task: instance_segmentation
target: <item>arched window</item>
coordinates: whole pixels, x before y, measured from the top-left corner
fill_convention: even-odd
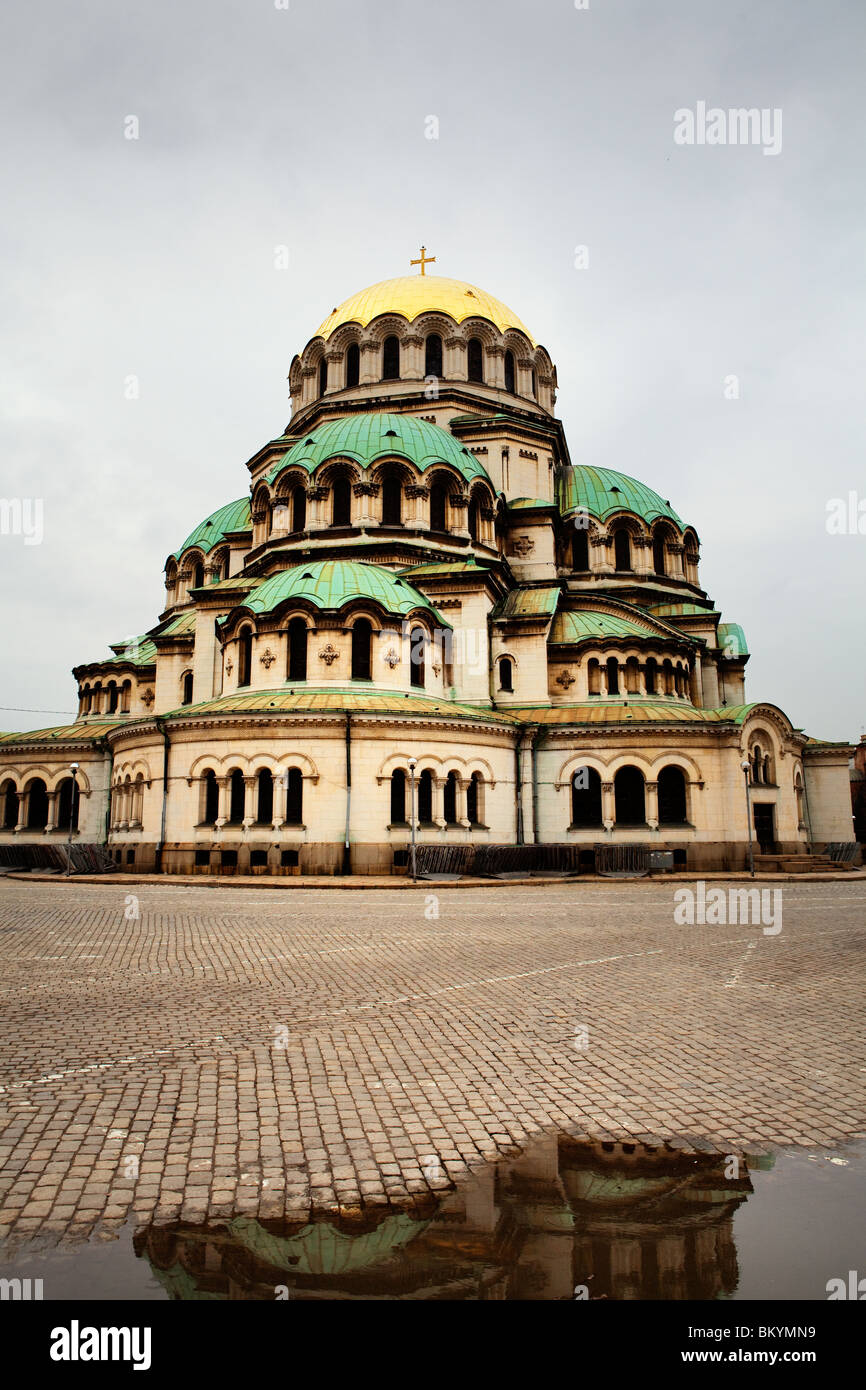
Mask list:
[[[686,786],[684,773],[679,767],[671,765],[662,769],[658,777],[658,804],[659,824],[686,824]]]
[[[626,691],[630,694],[639,694],[640,690],[640,665],[636,657],[631,657],[627,659],[625,675],[626,677]]]
[[[663,576],[666,574],[666,546],[664,533],[656,532],[653,536],[652,551],[653,549],[653,563],[655,574]]]
[[[474,772],[471,777],[466,789],[467,805],[467,818],[472,826],[483,824],[484,816],[484,785],[482,775],[478,772]]]
[[[601,780],[599,773],[591,767],[580,767],[573,773],[571,787],[571,823],[573,827],[594,827],[602,824],[602,803]]]
[[[291,495],[292,517],[291,523],[292,531],[297,532],[304,530],[306,523],[306,488],[302,485],[298,485],[293,488]]]
[[[447,505],[448,489],[447,484],[440,479],[433,483],[430,494],[430,522],[431,530],[443,532],[447,531]]]
[[[614,778],[615,816],[617,825],[641,825],[645,823],[645,785],[643,776],[639,769],[633,766],[626,766],[619,769]]]
[[[130,713],[131,691],[131,681],[127,680],[123,682],[121,689],[121,699],[120,708],[122,713]]]
[[[513,351],[507,350],[505,354],[504,363],[504,381],[506,392],[515,393],[516,388],[515,361]]]
[[[500,660],[498,668],[499,672],[500,688],[503,692],[513,692],[513,663],[511,659],[506,657]]]
[[[587,665],[588,695],[595,696],[600,695],[601,691],[601,683],[600,664],[597,659],[591,658]]]
[[[347,389],[358,386],[360,373],[360,346],[356,343],[351,343],[347,350],[346,359],[345,384]]]
[[[347,526],[351,524],[351,487],[348,477],[338,477],[333,484],[332,526]]]
[[[293,767],[288,770],[286,777],[286,808],[285,823],[291,825],[301,825],[303,821],[303,776],[300,768]]]
[[[307,659],[308,629],[304,620],[298,616],[290,621],[288,628],[288,665],[287,678],[291,681],[305,681],[307,677]]]
[[[400,525],[402,521],[402,485],[400,477],[395,474],[389,474],[384,478],[382,486],[382,525]]]
[[[209,768],[205,773],[203,778],[204,788],[204,799],[202,825],[214,825],[218,817],[219,811],[219,789],[215,772]]]
[[[764,756],[762,769],[763,777],[763,781],[765,785],[771,785],[775,782],[770,754]]]
[[[34,778],[29,784],[29,792],[27,822],[27,829],[43,829],[47,826],[48,812],[48,800],[46,784],[41,778]]]
[[[670,695],[674,693],[674,676],[672,663],[669,659],[665,659],[662,664],[662,672],[665,695]]]
[[[113,714],[118,710],[119,692],[116,682],[112,680],[108,684],[107,689],[109,697],[108,712]]]
[[[457,824],[457,774],[452,770],[447,776],[444,787],[443,813],[446,824]]]
[[[318,383],[319,381],[319,395],[322,396],[326,393],[328,382],[328,363],[324,356],[319,363]]]
[[[537,399],[537,377],[535,368],[532,368],[531,373],[531,390],[533,399]]]
[[[618,528],[614,533],[615,570],[620,571],[628,571],[632,569],[631,556],[631,549],[629,532],[624,528]]]
[[[80,792],[70,776],[60,782],[58,791],[57,828],[77,830],[80,805]]]
[[[483,365],[483,347],[480,339],[472,337],[467,344],[467,373],[469,381],[483,384],[484,380]]]
[[[429,824],[433,818],[433,780],[432,773],[429,769],[425,769],[420,774],[418,781],[418,809],[417,813],[419,822],[423,824]]]
[[[583,529],[575,529],[572,536],[571,547],[571,568],[577,571],[589,571],[589,554],[588,533]]]
[[[238,666],[238,687],[249,686],[251,681],[252,659],[252,649],[253,635],[251,629],[246,629],[239,635]]]
[[[473,495],[470,499],[467,510],[467,525],[470,537],[473,542],[477,542],[478,538],[478,515],[479,509],[477,496]]]
[[[230,824],[237,825],[243,822],[245,815],[246,789],[244,776],[240,769],[236,768],[231,772],[229,782],[229,813],[228,820]]]
[[[2,829],[14,829],[18,821],[18,797],[15,783],[9,779],[5,785],[0,803],[0,810],[2,810]]]
[[[351,644],[351,669],[352,679],[365,680],[371,679],[371,661],[372,625],[367,619],[359,618],[352,627]]]
[[[423,628],[417,627],[411,630],[410,639],[410,682],[413,687],[425,688],[425,662],[427,634]]]
[[[200,560],[195,563],[193,571],[193,588],[201,588],[204,584],[204,563]]]
[[[609,657],[606,662],[606,668],[607,690],[608,695],[614,695],[619,693],[619,665],[616,657]]]
[[[273,820],[273,804],[274,798],[273,777],[270,769],[262,768],[257,775],[257,822],[261,824],[271,824]]]
[[[799,771],[798,771],[795,778],[795,793],[797,812],[798,826],[803,826],[805,823],[805,805],[803,783]]]
[[[400,376],[400,344],[397,335],[390,335],[384,339],[382,358],[382,380],[397,380]]]
[[[425,344],[425,376],[442,377],[443,373],[443,350],[442,339],[439,334],[433,333],[427,336]]]
[[[405,772],[401,769],[397,769],[391,774],[390,785],[390,824],[395,825],[402,825],[406,823],[406,779]]]
[[[657,693],[657,675],[658,669],[656,659],[650,656],[646,661],[645,670],[645,688],[648,695]]]
[[[193,681],[194,679],[192,671],[187,671],[182,678],[182,692],[181,705],[188,705],[192,703],[193,699]]]

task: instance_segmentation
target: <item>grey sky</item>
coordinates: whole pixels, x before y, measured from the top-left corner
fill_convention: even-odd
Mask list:
[[[248,490],[247,458],[288,421],[288,364],[333,306],[363,285],[404,272],[424,241],[439,273],[473,281],[506,300],[553,354],[572,461],[620,469],[653,485],[701,535],[703,583],[727,619],[743,623],[752,652],[747,695],[772,700],[815,736],[858,738],[866,720],[865,535],[827,535],[827,500],[866,492],[863,440],[864,10],[862,3],[595,0],[582,12],[571,1],[451,0],[438,4],[293,0],[286,12],[269,0],[84,0],[74,5],[51,2],[5,14],[0,35],[3,150],[0,497],[44,498],[44,543],[2,535],[2,706],[73,711],[72,664],[102,656],[109,642],[154,625],[161,607],[164,558],[205,514]],[[673,113],[697,105],[782,109],[782,151],[774,158],[755,146],[676,146]],[[0,711],[0,729],[38,727],[61,719]],[[289,270],[274,269],[274,246],[289,246]],[[140,140],[124,139],[124,117],[140,118]],[[140,400],[123,395],[129,374],[140,378]],[[426,116],[439,117],[439,140],[425,139]],[[728,376],[739,377],[739,400],[725,399]],[[588,268],[573,267],[578,245],[588,247]]]

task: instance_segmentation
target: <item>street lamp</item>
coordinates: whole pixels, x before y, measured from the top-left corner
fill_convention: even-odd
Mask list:
[[[70,812],[66,876],[70,876],[72,863],[73,828],[75,819],[75,814],[77,783],[77,773],[80,765],[76,762],[72,762],[69,766],[72,782],[72,788],[70,802]]]
[[[755,875],[752,830],[752,821],[750,791],[750,777],[751,765],[748,759],[744,759],[741,763],[741,768],[744,772],[747,810],[747,823],[749,839],[749,854],[750,874],[753,879]]]
[[[417,761],[413,756],[408,762],[410,773],[410,814],[411,848],[410,852],[411,874],[413,882],[417,881],[416,860],[416,828],[415,805],[415,770]]]

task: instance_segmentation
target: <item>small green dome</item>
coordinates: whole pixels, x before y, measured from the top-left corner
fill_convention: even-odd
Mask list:
[[[223,540],[230,532],[247,529],[251,522],[250,498],[247,496],[223,506],[201,522],[190,534],[179,549],[173,553],[177,560],[189,548],[196,547],[207,553]]]
[[[332,560],[303,564],[270,576],[250,595],[242,606],[255,614],[271,612],[287,601],[306,600],[321,609],[338,609],[358,598],[365,598],[375,603],[388,613],[403,616],[419,609],[425,610],[435,617],[438,626],[450,626],[438,614],[427,598],[399,575],[379,565],[347,560]]]
[[[488,479],[486,471],[473,455],[447,430],[413,415],[384,412],[369,412],[327,421],[316,428],[292,446],[282,458],[273,465],[264,478],[271,483],[287,466],[299,466],[311,473],[322,463],[333,457],[349,458],[365,470],[382,458],[390,456],[402,457],[415,465],[422,471],[439,462],[454,466],[468,482],[477,477]]]
[[[669,519],[682,529],[683,522],[668,502],[643,483],[625,474],[612,470],[577,465],[569,469],[559,481],[559,507],[562,515],[567,516],[581,508],[602,521],[615,512],[623,510],[634,513],[649,523],[661,517]]]

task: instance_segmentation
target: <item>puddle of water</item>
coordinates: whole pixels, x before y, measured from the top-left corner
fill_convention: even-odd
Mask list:
[[[474,1174],[426,1208],[384,1212],[338,1221],[331,1217],[290,1226],[240,1217],[195,1226],[184,1222],[125,1231],[114,1241],[93,1241],[76,1249],[46,1252],[22,1249],[0,1268],[0,1278],[42,1278],[44,1299],[389,1299],[425,1300],[718,1299],[826,1300],[828,1280],[866,1269],[866,1141],[841,1151],[781,1151],[764,1160],[741,1160],[736,1176],[729,1158],[705,1155],[687,1156],[639,1145],[586,1144],[549,1134],[519,1153]]]

